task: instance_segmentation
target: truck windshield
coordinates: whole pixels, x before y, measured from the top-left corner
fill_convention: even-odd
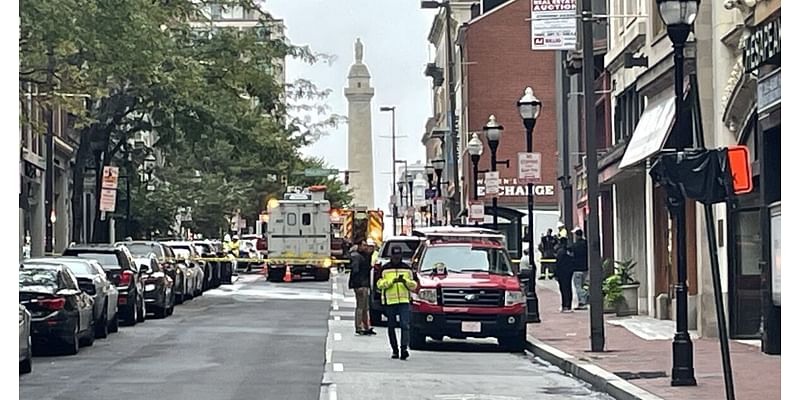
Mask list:
[[[428,248],[425,253],[422,260],[421,273],[433,271],[436,267],[436,263],[443,263],[447,271],[451,273],[468,272],[483,272],[504,275],[513,275],[511,264],[506,254],[501,249],[472,247],[470,244],[464,245],[452,245],[433,247]]]

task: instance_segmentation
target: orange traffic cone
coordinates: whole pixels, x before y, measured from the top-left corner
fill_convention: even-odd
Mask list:
[[[292,282],[292,275],[290,266],[287,265],[286,267],[284,276],[283,281],[286,282]]]
[[[261,271],[261,275],[262,275],[266,276],[267,274],[267,266],[268,265],[264,264]]]

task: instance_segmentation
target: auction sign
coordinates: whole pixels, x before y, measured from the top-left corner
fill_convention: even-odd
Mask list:
[[[576,46],[577,36],[576,0],[531,0],[531,22],[532,50],[574,50]]]

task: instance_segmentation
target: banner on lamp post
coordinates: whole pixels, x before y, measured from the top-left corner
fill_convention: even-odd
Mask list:
[[[471,221],[483,221],[485,217],[484,206],[483,202],[469,202],[469,210],[468,219]]]
[[[531,0],[531,20],[532,50],[575,50],[577,41],[577,35],[576,0]]]
[[[117,189],[107,189],[103,188],[101,192],[100,203],[100,212],[115,212]]]

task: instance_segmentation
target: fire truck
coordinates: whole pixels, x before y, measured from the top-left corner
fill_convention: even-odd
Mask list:
[[[335,210],[337,215],[341,221],[340,225],[336,226],[340,229],[340,238],[343,251],[339,259],[344,260],[349,259],[349,248],[353,245],[371,238],[379,249],[383,241],[383,231],[384,227],[383,218],[383,211],[379,210],[369,210],[365,207],[354,207],[352,208]]]

